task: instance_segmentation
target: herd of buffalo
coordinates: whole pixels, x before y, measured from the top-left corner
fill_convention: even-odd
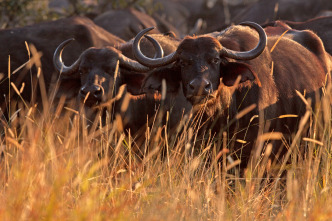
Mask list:
[[[39,88],[41,75],[48,95],[55,105],[65,98],[66,105],[73,105],[74,110],[83,106],[87,114],[89,120],[93,120],[97,112],[106,109],[122,118],[124,129],[134,134],[145,128],[149,118],[153,120],[158,111],[169,112],[168,127],[176,128],[183,116],[191,112],[192,116],[200,115],[202,124],[199,133],[203,135],[207,131],[217,139],[226,131],[235,153],[243,162],[247,162],[262,126],[259,117],[264,117],[263,127],[265,132],[281,132],[287,141],[297,129],[299,121],[306,111],[306,105],[297,93],[312,99],[312,107],[330,81],[332,44],[332,17],[324,16],[332,6],[331,0],[276,0],[242,1],[238,5],[230,1],[194,0],[157,0],[162,7],[150,14],[144,13],[144,9],[133,9],[109,10],[102,14],[92,17],[77,16],[45,22],[23,27],[0,29],[0,71],[1,75],[0,100],[3,121],[8,121],[12,113],[22,102],[29,106],[36,104],[38,109],[42,109],[43,97]],[[282,143],[274,142],[273,154],[280,153]],[[243,110],[247,110],[244,116],[240,114]]]

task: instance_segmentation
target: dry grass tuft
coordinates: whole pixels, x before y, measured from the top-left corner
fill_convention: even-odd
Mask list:
[[[60,105],[54,110],[39,114],[34,108],[22,104],[19,108],[10,110],[13,116],[9,122],[2,121],[1,128],[0,149],[2,153],[0,161],[1,170],[0,177],[0,220],[183,220],[265,220],[269,219],[298,220],[332,220],[331,138],[331,87],[327,87],[323,98],[317,105],[317,110],[314,114],[309,110],[302,120],[298,131],[295,135],[286,156],[291,163],[275,164],[268,159],[273,146],[264,144],[258,152],[242,177],[236,167],[240,163],[231,159],[231,149],[226,141],[227,134],[223,134],[224,138],[220,145],[211,137],[201,142],[197,139],[196,128],[200,125],[192,124],[185,118],[180,123],[180,128],[175,132],[170,133],[164,128],[146,128],[146,142],[139,147],[134,138],[118,130],[119,122],[107,120],[105,124],[101,126],[99,117],[92,126],[87,128],[83,113]],[[282,133],[262,134],[259,140],[283,139]],[[304,138],[302,132],[305,122],[311,119],[309,133]],[[201,145],[200,149],[193,152],[192,140]]]

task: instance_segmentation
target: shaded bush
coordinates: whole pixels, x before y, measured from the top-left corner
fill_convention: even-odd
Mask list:
[[[55,13],[50,11],[48,7],[48,1],[24,0],[2,0],[0,3],[1,12],[0,17],[0,27],[3,28],[23,26],[42,21],[46,20],[55,19],[60,16]]]

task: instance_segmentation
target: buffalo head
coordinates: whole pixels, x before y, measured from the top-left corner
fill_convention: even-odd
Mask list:
[[[60,74],[61,80],[66,81],[76,80],[80,81],[81,86],[78,92],[78,95],[81,101],[85,101],[86,106],[92,106],[107,100],[116,94],[116,90],[123,84],[127,84],[127,90],[132,93],[136,94],[140,87],[141,82],[145,75],[144,73],[150,70],[150,68],[146,67],[122,54],[122,52],[113,47],[97,48],[92,47],[85,50],[73,64],[67,67],[62,61],[62,53],[64,49],[73,39],[68,39],[60,44],[55,51],[53,58],[53,63],[55,68]],[[160,45],[153,39],[149,39],[157,50],[155,57],[163,57],[163,51]],[[122,71],[116,71],[117,65],[119,61],[119,66]]]
[[[241,61],[251,60],[259,56],[265,49],[267,42],[267,38],[265,32],[257,23],[247,22],[242,24],[254,28],[258,33],[259,37],[258,44],[254,45],[250,48],[244,46],[245,51],[237,51],[243,49],[240,44],[231,42],[232,39],[229,40],[231,43],[224,45],[218,40],[223,33],[215,34],[216,33],[194,37],[187,37],[182,40],[176,51],[162,58],[152,59],[143,55],[139,49],[139,44],[141,39],[148,30],[144,30],[136,36],[133,48],[136,59],[142,64],[152,68],[163,67],[170,64],[173,64],[169,73],[177,76],[178,80],[182,82],[183,90],[185,97],[193,104],[199,104],[206,100],[205,98],[214,97],[221,83],[227,87],[233,86],[238,76],[241,76],[240,84],[249,81],[255,81],[256,75],[248,64]],[[154,88],[158,83],[160,76],[149,76],[145,81],[145,87]],[[234,48],[239,50],[232,50],[229,48]],[[170,80],[168,83],[174,84]],[[161,73],[159,71],[154,73]]]

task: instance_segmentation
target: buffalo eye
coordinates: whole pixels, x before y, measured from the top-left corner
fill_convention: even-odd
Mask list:
[[[211,63],[215,64],[219,64],[220,60],[220,58],[216,58],[218,57],[214,58],[211,60]]]
[[[187,66],[191,64],[191,60],[181,60],[180,62],[180,66],[183,67]]]
[[[183,67],[187,66],[188,65],[187,62],[183,61],[180,61],[180,66]]]
[[[78,71],[81,76],[85,74],[87,72],[86,68],[84,68],[80,67]]]

